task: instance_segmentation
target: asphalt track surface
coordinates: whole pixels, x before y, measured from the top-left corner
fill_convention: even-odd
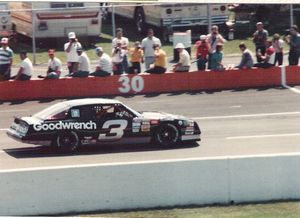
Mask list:
[[[79,152],[72,154],[62,154],[48,148],[40,146],[34,146],[17,142],[6,136],[6,130],[12,122],[14,116],[26,116],[34,113],[60,100],[16,102],[6,102],[0,103],[0,170],[32,168],[46,168],[100,164],[107,164],[150,161],[198,158],[207,158],[271,154],[292,153],[300,153],[300,91],[300,86],[291,89],[277,88],[233,90],[210,92],[178,93],[129,96],[125,97],[114,97],[135,109],[141,111],[163,111],[171,113],[184,115],[196,119],[202,131],[202,141],[196,144],[189,144],[185,147],[169,148],[161,148],[155,144],[145,145],[139,145],[89,146],[81,148]]]

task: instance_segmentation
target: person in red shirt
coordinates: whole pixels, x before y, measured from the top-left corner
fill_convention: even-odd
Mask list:
[[[196,51],[197,67],[199,71],[201,70],[205,70],[206,68],[206,64],[208,60],[208,57],[210,49],[210,45],[207,41],[206,39],[207,39],[206,35],[201,35],[200,38],[195,44]]]
[[[267,40],[266,43],[266,47],[267,47],[265,55],[262,55],[258,53],[259,57],[263,62],[256,63],[254,66],[254,67],[267,68],[271,67],[275,65],[275,60],[276,52],[272,45],[272,40]]]

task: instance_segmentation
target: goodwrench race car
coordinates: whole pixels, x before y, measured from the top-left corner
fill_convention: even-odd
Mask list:
[[[15,118],[13,123],[7,131],[7,135],[16,140],[26,143],[41,145],[49,145],[70,151],[74,151],[80,146],[91,144],[126,143],[157,143],[162,146],[174,146],[180,142],[189,141],[199,141],[201,132],[198,124],[194,121],[184,117],[161,112],[138,112],[115,100],[96,98],[83,99],[64,101],[51,106],[29,117]]]

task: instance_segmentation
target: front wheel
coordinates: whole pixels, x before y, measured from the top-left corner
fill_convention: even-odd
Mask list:
[[[155,141],[161,145],[164,146],[174,146],[179,140],[179,132],[177,128],[174,125],[170,124],[164,124],[159,127],[155,133]]]
[[[56,144],[58,148],[59,149],[65,151],[73,152],[74,151],[79,147],[79,140],[78,136],[75,132],[71,131],[72,132],[64,132],[59,134],[56,139]]]

